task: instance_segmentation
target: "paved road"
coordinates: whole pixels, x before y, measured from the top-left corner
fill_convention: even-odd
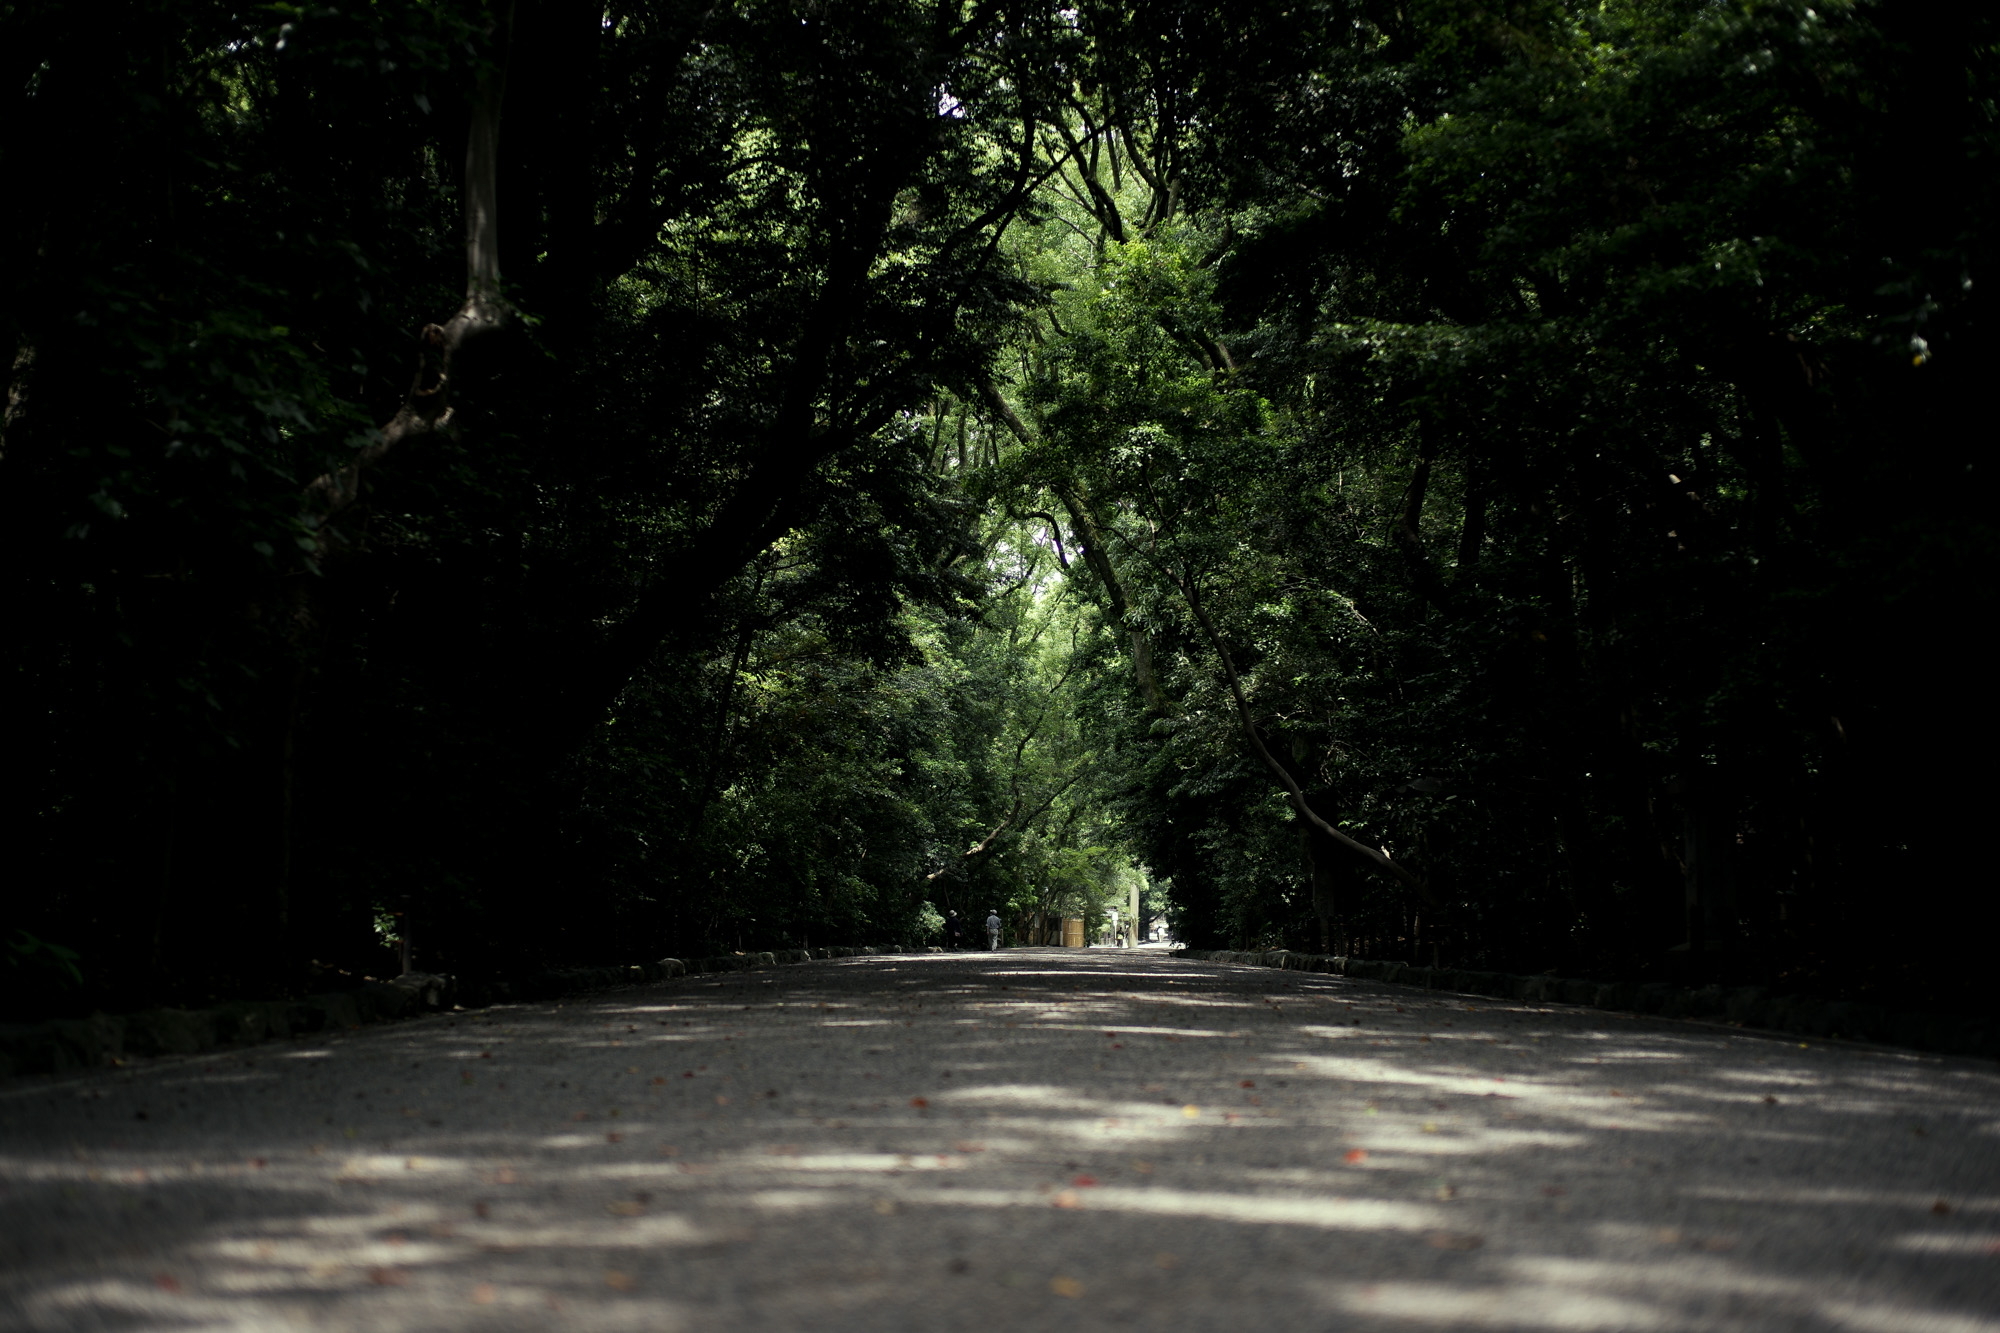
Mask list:
[[[516,1006],[100,1074],[0,1083],[0,1326],[10,1329],[456,1330],[965,1329],[1125,1326],[1153,1329],[1863,1330],[1867,1333],[2000,1333],[2000,1073],[1983,1063],[1246,968],[1175,962],[1153,952],[1021,950],[996,955],[855,959],[630,989],[563,1005]]]

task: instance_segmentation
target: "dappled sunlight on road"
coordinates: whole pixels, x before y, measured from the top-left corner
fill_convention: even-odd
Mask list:
[[[2000,1330],[2000,1140],[1991,1133],[2000,1084],[1991,1066],[1535,1005],[1516,1005],[1245,968],[1183,967],[1159,956],[1047,951],[832,962],[465,1014],[304,1043],[0,1086],[0,1210],[6,1241],[0,1324],[36,1330],[118,1326],[275,1329],[926,1327],[973,1317],[988,1325],[1131,1323],[1147,1327],[1237,1327],[1244,1309],[1363,1328]]]

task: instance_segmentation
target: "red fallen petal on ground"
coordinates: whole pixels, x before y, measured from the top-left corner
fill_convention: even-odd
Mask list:
[[[1347,1151],[1343,1159],[1350,1164],[1357,1164],[1365,1160],[1368,1155],[1366,1151],[1358,1148]]]
[[[928,1100],[922,1097],[914,1097],[910,1099],[910,1105],[917,1108],[924,1108],[929,1105]]]
[[[696,1076],[693,1071],[685,1071],[683,1075],[684,1078],[692,1078]]]
[[[165,1291],[172,1293],[178,1293],[182,1288],[181,1282],[170,1274],[162,1272],[154,1275],[153,1280],[156,1286]]]
[[[1240,1084],[1241,1088],[1254,1088],[1255,1084],[1253,1080],[1242,1080]]]
[[[1072,1185],[1079,1188],[1090,1188],[1095,1187],[1100,1183],[1095,1177],[1088,1175],[1078,1175],[1073,1178]]]
[[[1123,1043],[1121,1042],[1114,1042],[1112,1049],[1123,1049]]]

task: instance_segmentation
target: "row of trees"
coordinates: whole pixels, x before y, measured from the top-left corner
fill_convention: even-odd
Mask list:
[[[1165,887],[1182,937],[1623,970],[1749,943],[1765,970],[1841,970],[1936,917],[1881,895],[1900,884],[1944,905],[1979,876],[1984,784],[1964,760],[1991,736],[1975,652],[1994,552],[1974,379],[1990,336],[1975,282],[1991,246],[1994,39],[1988,21],[1850,4],[1113,4],[391,0],[353,9],[140,1],[99,20],[33,0],[6,11],[0,294],[9,370],[3,441],[7,710],[12,976],[52,978],[73,949],[94,1002],[310,983],[312,963],[365,970],[408,928],[424,964],[454,969],[908,934],[935,908],[1088,911],[1141,862]]]

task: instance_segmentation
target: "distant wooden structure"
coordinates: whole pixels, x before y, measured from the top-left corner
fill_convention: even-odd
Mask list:
[[[1027,918],[1025,935],[1029,944],[1049,946],[1080,948],[1087,947],[1084,919],[1079,917],[1054,917],[1035,912]]]

